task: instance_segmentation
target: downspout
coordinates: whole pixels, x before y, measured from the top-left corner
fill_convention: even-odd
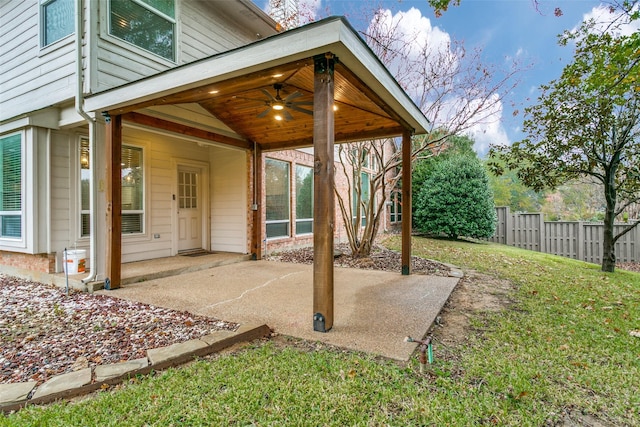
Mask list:
[[[76,43],[76,77],[77,89],[75,99],[75,107],[78,114],[85,119],[88,124],[89,130],[89,163],[91,170],[90,187],[90,271],[88,276],[82,279],[82,283],[87,283],[95,280],[97,267],[96,256],[96,250],[97,246],[96,237],[96,181],[96,169],[95,158],[96,144],[95,140],[96,126],[96,122],[83,108],[83,88],[84,84],[82,60],[82,46],[83,34],[82,30],[83,18],[82,0],[76,0],[75,8],[76,22],[75,21]]]

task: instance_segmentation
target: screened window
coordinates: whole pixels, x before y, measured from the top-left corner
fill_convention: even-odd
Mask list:
[[[81,212],[80,217],[81,221],[81,236],[84,237],[89,236],[91,231],[90,226],[90,189],[91,169],[89,151],[89,140],[83,137],[80,141],[79,155],[80,169],[80,196]]]
[[[143,170],[143,153],[142,148],[122,146],[122,163],[121,167],[122,187],[122,234],[142,233],[144,221],[144,193]]]
[[[290,165],[286,162],[270,159],[265,159],[266,213],[266,232],[267,238],[282,237],[288,237],[290,234],[289,226],[290,222]]]
[[[296,234],[307,234],[313,232],[313,169],[309,167],[297,165],[296,168]]]
[[[174,0],[110,0],[110,17],[109,30],[110,34],[132,44],[169,60],[175,61],[175,39],[176,25]]]
[[[75,29],[75,0],[42,0],[41,5],[42,29],[42,45],[47,46],[73,33]]]
[[[20,239],[22,236],[22,141],[21,134],[14,134],[0,139],[0,238],[15,238]]]

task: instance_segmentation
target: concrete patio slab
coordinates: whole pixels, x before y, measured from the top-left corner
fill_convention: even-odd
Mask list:
[[[458,277],[448,277],[417,275],[403,276],[398,273],[356,269],[335,268],[334,301],[334,327],[327,333],[313,332],[313,281],[312,266],[268,261],[246,261],[239,263],[128,285],[116,290],[99,292],[112,296],[213,317],[240,323],[265,323],[281,334],[330,344],[400,360],[408,360],[416,347],[415,343],[404,343],[405,336],[420,338],[424,336],[459,281]]]

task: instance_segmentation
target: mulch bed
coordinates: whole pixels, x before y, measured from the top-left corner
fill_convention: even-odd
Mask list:
[[[156,348],[201,337],[217,330],[235,330],[238,325],[220,320],[123,300],[108,296],[71,291],[67,297],[64,289],[0,275],[0,383],[12,383],[34,380],[40,383],[55,375],[96,365],[113,363],[145,357],[147,349]]]
[[[345,244],[336,245],[334,253],[334,265],[338,267],[357,268],[371,270],[377,270],[395,272],[401,272],[402,265],[401,260],[401,254],[390,250],[381,246],[375,246],[371,252],[370,257],[352,257],[349,246]],[[269,260],[305,264],[313,264],[313,248],[307,247],[268,255],[265,259]],[[450,268],[438,262],[417,257],[412,257],[412,274],[420,274],[442,276],[448,276]]]

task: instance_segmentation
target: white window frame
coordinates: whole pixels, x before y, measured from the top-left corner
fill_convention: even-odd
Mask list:
[[[91,146],[89,137],[85,135],[80,135],[77,139],[77,143],[75,155],[73,158],[76,166],[77,176],[76,180],[77,184],[77,202],[78,210],[77,208],[78,215],[77,235],[79,240],[85,239],[89,239],[90,235],[93,230],[90,230],[90,234],[82,235],[82,215],[89,215],[89,223],[91,227],[91,216],[90,205],[88,210],[82,210],[82,172],[81,163],[82,159],[81,150],[82,141],[86,140],[89,146],[89,163],[92,155],[90,154]],[[88,171],[90,175],[89,184],[89,192],[91,192],[91,186],[94,184],[91,182],[92,170],[93,165],[90,162]]]
[[[115,35],[111,34],[111,0],[105,0],[106,7],[102,8],[101,17],[101,21],[106,24],[101,26],[100,34],[104,38],[128,50],[134,50],[138,53],[150,59],[161,62],[169,66],[173,66],[179,62],[179,36],[180,32],[179,27],[179,2],[174,0],[174,18],[170,17],[139,0],[129,0],[157,15],[167,20],[173,24],[174,28],[173,59],[166,58],[143,47],[130,42]]]
[[[75,34],[75,10],[74,12],[71,17],[72,22],[74,22],[74,30],[68,34],[56,40],[47,43],[46,36],[46,17],[45,8],[49,5],[61,0],[40,0],[39,9],[39,13],[40,49],[46,49],[61,42],[62,41],[69,38]],[[75,0],[71,0],[74,5],[74,10],[75,8]]]
[[[146,151],[146,147],[141,145],[127,143],[123,141],[122,145],[122,149],[129,148],[137,149],[141,150],[142,172],[142,177],[143,181],[142,188],[142,210],[126,210],[122,209],[121,212],[122,216],[126,214],[142,214],[142,218],[141,222],[142,230],[138,232],[128,233],[122,233],[123,238],[130,236],[137,237],[145,236],[147,228],[147,213],[148,209],[147,204],[148,184],[148,180]]]
[[[27,249],[27,224],[30,219],[27,215],[28,211],[27,199],[27,195],[33,193],[30,187],[31,183],[27,182],[27,141],[28,133],[24,131],[19,131],[0,136],[0,139],[11,137],[15,135],[20,135],[20,149],[21,175],[20,179],[21,185],[20,191],[21,207],[20,211],[1,211],[0,215],[19,215],[21,219],[21,229],[19,238],[13,237],[5,237],[0,235],[0,250],[4,247],[12,248],[18,248]]]

